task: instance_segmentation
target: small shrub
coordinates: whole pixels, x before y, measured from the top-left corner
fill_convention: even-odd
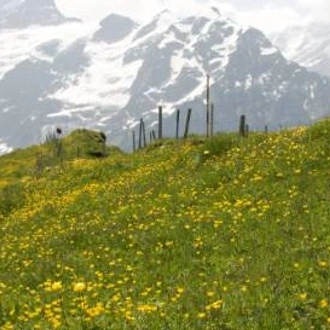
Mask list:
[[[76,157],[86,157],[99,158],[107,156],[106,139],[106,135],[102,132],[98,132],[85,129],[77,129],[64,139],[65,148],[70,155]]]

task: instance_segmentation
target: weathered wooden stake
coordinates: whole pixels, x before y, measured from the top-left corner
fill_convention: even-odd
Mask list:
[[[245,137],[246,120],[246,119],[245,115],[241,115],[240,119],[239,132],[239,133],[241,137]]]
[[[206,96],[206,136],[209,137],[210,133],[210,77],[211,76],[207,75],[207,79]]]
[[[268,127],[269,126],[265,125],[265,134],[268,134]]]
[[[162,108],[163,107],[159,106],[158,111],[158,138],[161,139],[162,139],[163,134],[162,130],[163,126],[162,128],[163,123],[162,118]]]
[[[185,140],[188,136],[189,132],[190,121],[191,117],[192,109],[188,109],[188,113],[187,114],[185,126],[184,138]]]
[[[147,146],[146,133],[144,121],[145,120],[141,119],[142,123],[141,121],[142,126],[142,130],[143,142],[143,146],[145,147]]]
[[[135,131],[132,131],[133,145],[133,152],[137,151],[136,150],[136,138]]]
[[[181,110],[177,109],[176,118],[176,139],[179,139],[179,132],[180,116],[180,111]]]
[[[139,135],[138,148],[141,149],[142,147],[142,136],[143,132],[142,134],[143,129],[142,126],[143,120],[141,117],[140,121],[139,130]]]

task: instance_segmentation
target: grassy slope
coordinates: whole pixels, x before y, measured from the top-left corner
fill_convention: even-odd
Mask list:
[[[329,293],[330,263],[330,196],[329,185],[330,163],[330,122],[322,122],[307,130],[303,128],[269,135],[254,134],[247,140],[239,140],[233,135],[218,136],[206,142],[193,139],[183,143],[167,141],[160,147],[153,147],[128,156],[115,151],[106,159],[69,159],[36,175],[35,162],[37,148],[24,150],[0,158],[0,188],[4,207],[0,209],[0,329],[71,329],[320,329],[330,329]]]

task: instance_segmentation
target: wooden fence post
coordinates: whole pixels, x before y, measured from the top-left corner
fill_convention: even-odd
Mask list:
[[[211,76],[207,75],[207,79],[206,96],[206,136],[209,137],[210,135],[210,77]]]
[[[240,119],[239,132],[240,136],[243,137],[245,136],[246,123],[246,119],[245,115],[241,115]]]
[[[177,109],[176,118],[176,139],[179,139],[179,132],[180,116],[180,111],[181,110]]]
[[[143,130],[142,125],[143,120],[141,117],[140,121],[139,130],[139,135],[138,148],[141,149],[142,147],[142,133],[143,135],[142,130]]]
[[[145,120],[141,119],[142,129],[143,142],[143,146],[145,147],[147,146],[146,133],[144,121]]]
[[[136,138],[135,131],[132,131],[133,145],[133,152],[137,151],[136,150]]]
[[[163,123],[162,116],[162,106],[159,106],[158,111],[158,138],[161,139],[162,139],[163,134],[162,130],[163,126],[162,128]]]
[[[190,121],[191,117],[192,109],[188,109],[188,113],[187,114],[185,127],[184,138],[185,140],[188,136],[189,132]]]

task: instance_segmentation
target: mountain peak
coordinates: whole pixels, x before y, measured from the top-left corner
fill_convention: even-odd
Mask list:
[[[8,28],[10,29],[25,28],[32,25],[56,25],[61,24],[72,21],[79,21],[76,19],[71,18],[67,18],[62,14],[61,14],[55,4],[54,0],[2,0],[0,4],[0,28]]]
[[[93,39],[96,41],[103,41],[109,43],[113,43],[118,41],[124,38],[130,34],[134,29],[137,25],[137,23],[128,17],[113,13],[110,14],[100,22],[100,28],[94,35]]]
[[[126,16],[119,14],[115,13],[111,13],[103,19],[100,23],[101,26],[106,28],[109,25],[115,24],[119,22],[124,22],[132,24],[135,24],[135,22],[130,18]]]
[[[165,9],[156,15],[153,20],[154,22],[157,21],[158,23],[158,25],[169,25],[177,21],[178,19],[177,15],[173,12],[168,9]]]
[[[163,21],[167,23],[172,23],[186,17],[204,17],[210,19],[219,19],[222,15],[218,7],[212,6],[195,6],[191,8],[186,10],[184,14],[178,14],[175,12],[168,9],[166,9],[159,13],[154,17],[154,20]]]
[[[205,17],[211,19],[218,19],[221,17],[221,13],[219,9],[218,8],[213,6],[209,7],[206,7],[204,6],[196,10],[196,16]]]

